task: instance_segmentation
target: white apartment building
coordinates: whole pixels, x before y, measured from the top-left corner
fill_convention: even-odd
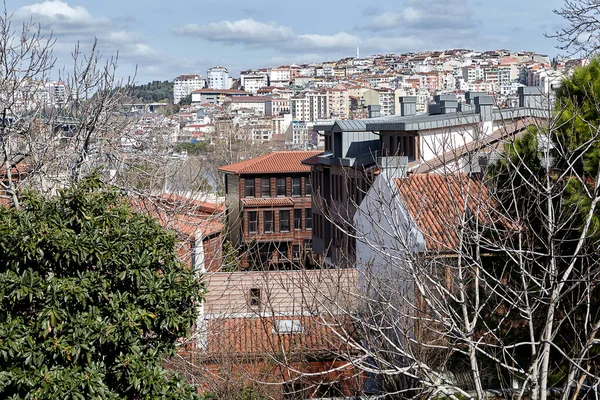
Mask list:
[[[314,121],[327,118],[327,94],[322,91],[313,91],[306,93],[309,104],[309,116],[308,121]]]
[[[268,86],[268,76],[266,72],[243,71],[240,75],[241,86],[243,87],[245,91],[256,95],[259,90],[264,87]]]
[[[206,82],[200,75],[196,74],[192,74],[188,75],[181,75],[174,79],[173,94],[173,100],[174,104],[178,104],[182,99],[189,95],[194,91],[204,88]]]
[[[480,66],[476,66],[472,65],[472,66],[463,67],[462,70],[462,76],[463,78],[467,83],[471,83],[476,81],[481,80],[484,78],[483,70]]]
[[[207,75],[207,87],[211,89],[218,89],[222,90],[225,89],[229,89],[231,80],[229,76],[229,72],[227,68],[218,66],[212,68],[208,70]]]
[[[272,115],[276,116],[279,115],[286,114],[290,114],[290,100],[287,98],[278,98],[274,97],[276,98],[272,98],[271,105],[272,103],[271,109]]]
[[[306,121],[310,119],[310,104],[308,98],[304,95],[300,96],[295,96],[290,99],[290,105],[292,117],[293,121]]]
[[[58,81],[53,81],[45,83],[46,90],[48,94],[48,100],[50,105],[62,105],[66,103],[67,97],[67,90],[64,82]]]
[[[289,66],[284,66],[280,67],[271,69],[269,73],[270,85],[273,86],[288,86],[292,78],[291,71]]]

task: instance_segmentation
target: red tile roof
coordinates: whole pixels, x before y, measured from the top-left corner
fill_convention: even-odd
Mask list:
[[[280,152],[275,152],[247,160],[225,166],[220,167],[219,170],[225,172],[240,175],[249,174],[284,173],[306,173],[310,172],[310,166],[302,164],[302,161],[322,152],[318,151],[282,151]]]
[[[315,316],[275,316],[273,317],[221,318],[209,319],[207,328],[208,338],[207,355],[215,354],[234,354],[238,356],[250,355],[287,353],[289,355],[308,354],[338,354],[344,351],[344,343],[335,335],[334,330],[340,331],[341,327],[335,323],[328,324],[319,317]],[[294,321],[293,327],[297,330],[290,333],[283,332],[279,330],[281,320]]]
[[[190,238],[195,239],[196,233],[200,232],[203,238],[223,231],[226,226],[221,222],[224,214],[225,207],[221,205],[195,200],[180,196],[174,195],[163,195],[154,197],[136,198],[131,200],[134,207],[138,210],[149,214],[158,219],[159,223],[165,228],[173,230],[186,238]]]
[[[479,180],[463,174],[442,175],[434,174],[416,174],[403,179],[394,179],[401,199],[413,218],[426,241],[427,249],[431,251],[452,252],[456,251],[460,245],[460,240],[459,236],[460,228],[466,220],[477,220],[480,225],[492,225],[500,220],[492,205],[491,197],[485,185]]]
[[[294,200],[288,197],[282,197],[280,198],[244,198],[241,200],[244,206],[255,206],[259,207],[261,206],[265,207],[272,206],[294,206]]]

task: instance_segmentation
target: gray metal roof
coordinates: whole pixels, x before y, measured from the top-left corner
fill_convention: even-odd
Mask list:
[[[332,131],[338,128],[342,131],[356,131],[354,132],[366,131],[366,120],[340,120],[336,121],[332,127]]]
[[[333,131],[336,127],[343,132],[380,131],[413,131],[445,128],[453,126],[473,124],[481,122],[481,116],[473,110],[443,114],[417,114],[409,116],[386,116],[360,120],[341,120],[335,121],[330,124],[315,125],[314,129],[318,131]],[[527,117],[549,118],[548,110],[537,108],[522,108],[493,109],[492,118],[495,121]]]
[[[387,117],[386,120],[365,120],[367,131],[414,131],[444,128],[453,126],[473,124],[481,121],[481,115],[473,111],[467,111],[444,114],[434,114],[436,115],[425,114],[406,116]],[[492,119],[496,121],[501,120],[509,120],[517,118],[529,117],[548,118],[548,110],[532,108],[523,108],[501,109],[494,108],[492,114]]]
[[[456,112],[456,113],[429,115],[431,114],[420,114],[408,116],[402,116],[390,117],[386,120],[380,121],[374,121],[366,120],[366,128],[371,131],[409,131],[433,129],[458,125],[472,124],[480,121],[480,116],[474,112]]]

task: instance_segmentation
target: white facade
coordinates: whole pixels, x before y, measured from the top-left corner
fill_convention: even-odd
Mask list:
[[[173,94],[173,100],[174,104],[178,104],[181,100],[192,93],[193,91],[202,89],[205,85],[205,81],[200,75],[194,74],[196,75],[182,75],[174,79]]]
[[[241,85],[245,91],[253,94],[257,94],[258,90],[264,87],[268,86],[268,78],[266,73],[243,73],[240,75]]]
[[[215,89],[230,89],[230,81],[229,72],[227,68],[223,67],[214,67],[209,69],[207,73],[207,84],[208,88]]]
[[[288,86],[292,78],[291,71],[289,67],[281,67],[279,68],[275,68],[271,69],[270,74],[270,86]]]
[[[292,97],[290,100],[292,119],[295,121],[306,121],[310,119],[310,106],[308,98],[304,96],[300,97]]]

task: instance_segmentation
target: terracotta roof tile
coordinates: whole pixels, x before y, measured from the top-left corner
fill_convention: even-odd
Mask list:
[[[165,195],[161,196],[149,197],[142,198],[138,197],[130,200],[135,209],[149,214],[158,219],[159,223],[165,228],[175,230],[178,234],[188,238],[195,238],[196,232],[201,232],[202,236],[206,237],[216,233],[222,232],[225,227],[221,221],[224,215],[225,207],[221,205],[195,200],[180,196],[174,195]]]
[[[241,200],[244,206],[258,206],[256,207],[265,206],[293,206],[294,202],[292,198],[286,197],[282,197],[280,198],[244,198]]]
[[[310,166],[303,165],[302,161],[322,152],[318,151],[282,151],[280,152],[275,152],[247,160],[225,166],[220,167],[219,170],[225,172],[239,175],[248,174],[281,173],[306,173],[310,172]]]
[[[207,336],[208,340],[206,354],[210,355],[227,353],[239,356],[249,355],[285,353],[291,354],[334,354],[342,352],[345,344],[334,334],[334,329],[340,329],[338,325],[326,323],[322,318],[316,316],[275,316],[271,317],[217,318],[207,320]],[[280,321],[288,320],[288,327],[294,327],[292,332],[280,331]]]
[[[491,197],[485,185],[479,180],[463,174],[442,175],[432,174],[416,174],[403,179],[394,179],[401,199],[413,218],[418,228],[424,236],[428,250],[439,251],[455,251],[460,246],[459,229],[465,221],[477,221],[481,225],[492,225],[500,221],[493,207]]]

